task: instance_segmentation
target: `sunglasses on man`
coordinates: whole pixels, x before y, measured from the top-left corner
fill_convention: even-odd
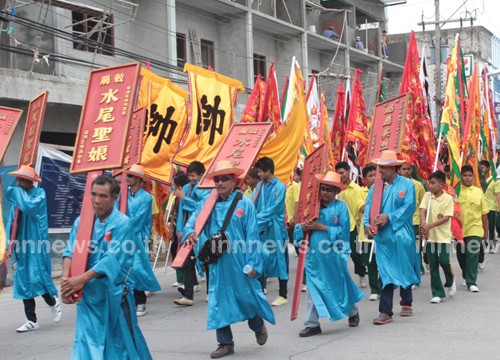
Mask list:
[[[320,191],[328,192],[330,193],[334,191],[335,189],[335,187],[327,187],[321,186],[320,189]]]
[[[231,176],[214,176],[213,181],[216,183],[223,182],[227,182],[235,177]]]

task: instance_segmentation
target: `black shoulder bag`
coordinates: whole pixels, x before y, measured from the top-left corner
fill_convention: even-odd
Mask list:
[[[241,192],[237,192],[227,213],[222,227],[220,231],[213,235],[203,243],[198,253],[198,259],[202,262],[209,265],[217,262],[217,261],[223,253],[228,251],[228,245],[229,241],[225,233],[238,202],[243,197]]]

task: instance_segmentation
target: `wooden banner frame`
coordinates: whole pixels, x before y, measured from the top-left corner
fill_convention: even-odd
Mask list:
[[[19,122],[21,117],[23,113],[22,109],[11,108],[9,107],[0,106],[0,114],[6,114],[6,119],[0,119],[0,163],[2,162],[6,152],[9,146]],[[3,120],[8,121],[5,128],[2,127],[3,124]],[[3,113],[4,110],[8,113]]]

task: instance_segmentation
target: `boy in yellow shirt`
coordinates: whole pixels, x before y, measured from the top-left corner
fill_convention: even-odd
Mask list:
[[[360,225],[359,213],[361,208],[365,203],[361,193],[361,189],[350,177],[350,167],[348,163],[344,161],[339,161],[335,167],[335,172],[341,175],[342,183],[348,187],[337,195],[337,199],[346,203],[348,209],[350,221],[350,240],[351,258],[354,264],[354,272],[359,276],[360,288],[365,288],[368,284],[366,277],[367,272],[366,265],[368,258],[368,254],[364,253],[362,248],[358,244],[357,238]]]
[[[446,296],[444,291],[444,287],[448,288],[448,294],[451,298],[456,292],[456,286],[454,280],[454,276],[450,261],[451,233],[451,219],[454,213],[453,197],[443,192],[443,187],[446,181],[446,175],[441,171],[436,171],[430,175],[428,184],[429,192],[425,193],[420,206],[421,229],[422,237],[427,240],[426,246],[426,250],[429,262],[430,270],[432,298],[430,303],[440,303]],[[443,288],[440,276],[439,269],[440,265],[445,275],[446,281]],[[428,207],[429,209],[428,219],[427,217]]]
[[[415,186],[416,202],[416,208],[415,212],[413,216],[413,226],[416,238],[417,243],[420,247],[419,249],[420,261],[420,268],[421,274],[425,274],[425,269],[422,263],[422,254],[421,250],[420,241],[420,204],[422,199],[426,192],[422,184],[418,181],[412,178],[412,167],[410,163],[404,163],[400,169],[400,175],[412,180]]]
[[[462,271],[464,281],[463,285],[466,285],[471,292],[479,292],[476,282],[477,280],[479,257],[479,250],[482,239],[488,240],[488,215],[489,211],[484,194],[481,189],[473,186],[474,181],[473,168],[469,165],[464,165],[461,172],[462,176],[462,184],[458,201],[461,211],[459,218],[462,223],[464,242],[464,246],[457,242],[457,258]]]
[[[500,198],[500,182],[495,180],[491,174],[490,170],[490,165],[489,161],[485,160],[480,160],[480,166],[482,171],[486,179],[486,186],[484,190],[486,200],[489,210],[488,216],[489,232],[489,243],[490,253],[495,253],[496,241],[495,231],[496,225],[496,219],[499,208]],[[484,260],[484,253],[483,255],[483,262]]]

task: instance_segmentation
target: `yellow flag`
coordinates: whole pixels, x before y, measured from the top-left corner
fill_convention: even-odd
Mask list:
[[[174,162],[187,167],[193,161],[199,161],[208,166],[218,151],[234,120],[234,105],[237,98],[238,90],[245,92],[242,82],[190,64],[185,64],[184,72],[188,72],[190,103],[188,129],[178,152],[174,157]]]
[[[141,160],[141,163],[144,167],[146,175],[163,183],[170,184],[172,171],[172,159],[180,144],[186,128],[187,122],[187,110],[188,92],[175,85],[169,80],[158,76],[151,72],[143,68],[141,71],[142,78],[138,101],[138,108],[145,106],[148,110],[147,123]]]
[[[279,178],[279,180],[286,184],[290,175],[293,171],[298,159],[299,153],[304,136],[304,130],[308,125],[308,115],[304,87],[298,85],[298,96],[290,111],[287,122],[282,125],[278,133],[265,144],[259,154],[259,158],[266,156],[271,158],[274,162],[275,166],[275,171],[274,175]]]

